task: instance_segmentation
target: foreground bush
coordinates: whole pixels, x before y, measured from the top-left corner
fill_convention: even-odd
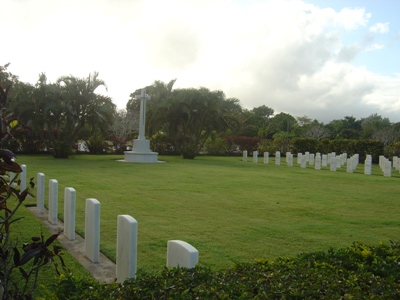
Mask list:
[[[396,299],[400,297],[400,244],[391,242],[390,245],[383,244],[373,247],[357,243],[347,248],[307,254],[301,254],[294,258],[280,258],[274,261],[258,261],[254,263],[239,264],[233,268],[226,271],[213,271],[209,268],[199,266],[194,269],[174,268],[165,270],[160,274],[150,274],[143,272],[139,272],[136,279],[128,280],[122,285],[116,283],[108,284],[101,284],[94,281],[85,281],[69,276],[60,278],[48,293],[47,299],[372,299]]]

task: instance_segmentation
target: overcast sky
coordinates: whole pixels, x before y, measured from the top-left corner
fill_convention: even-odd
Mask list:
[[[132,92],[158,80],[167,82],[177,77],[175,88],[204,86],[212,90],[223,90],[228,98],[238,98],[243,107],[249,109],[263,105],[273,108],[276,113],[285,112],[297,117],[305,115],[325,123],[348,116],[363,118],[375,112],[395,122],[400,122],[400,0],[240,0],[68,0],[1,0],[1,12],[0,25],[3,43],[0,52],[0,65],[11,63],[9,70],[23,81],[34,84],[43,71],[51,82],[66,74],[86,78],[92,71],[98,71],[108,87],[108,91],[100,91],[110,96],[119,108],[124,108]]]

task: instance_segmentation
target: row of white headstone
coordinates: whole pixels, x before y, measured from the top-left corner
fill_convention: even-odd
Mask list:
[[[337,156],[335,152],[321,155],[320,153],[313,154],[309,152],[305,152],[304,154],[300,153],[297,154],[297,163],[303,168],[307,168],[307,163],[312,166],[316,166],[314,168],[321,171],[321,167],[329,167],[331,171],[335,171],[345,165],[346,165],[346,172],[353,173],[359,163],[359,154],[355,154],[349,157],[348,157],[347,153],[343,153]],[[379,156],[379,166],[380,166],[384,176],[389,177],[391,176],[392,168],[392,162],[383,156]],[[368,175],[372,175],[372,156],[367,154],[364,164],[364,174]],[[286,162],[287,166],[292,167],[293,165],[293,154],[290,152],[286,152]],[[393,166],[400,171],[400,158],[393,156]],[[275,164],[280,166],[281,159],[281,155],[280,151],[275,151]],[[269,164],[269,152],[264,152],[264,163]],[[253,162],[258,162],[258,151],[253,151]],[[243,161],[248,162],[248,154],[246,150],[243,153]]]
[[[128,215],[118,215],[117,222],[116,272],[117,282],[122,282],[129,278],[135,278],[137,267],[137,247],[138,225],[137,221],[132,217]],[[93,263],[99,263],[100,253],[100,203],[97,199],[91,198],[86,199],[85,214],[85,241],[84,252],[86,257]],[[185,242],[180,240],[169,240],[167,243],[167,267],[177,267],[194,268],[198,261],[199,254],[197,249]],[[63,233],[67,239],[71,241],[75,240],[75,221],[76,199],[76,189],[67,186],[64,190],[64,229]],[[50,178],[48,190],[48,220],[50,224],[57,225],[58,221],[58,181]],[[38,173],[36,186],[37,194],[36,204],[39,214],[45,214],[45,175],[42,173]],[[26,165],[21,165],[22,171],[20,174],[21,185],[20,183],[21,190],[26,189]],[[10,174],[10,178],[13,178],[14,174]]]

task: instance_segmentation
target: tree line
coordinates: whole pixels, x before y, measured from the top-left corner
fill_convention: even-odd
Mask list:
[[[202,152],[221,155],[230,154],[244,150],[296,151],[294,140],[302,138],[317,140],[373,140],[381,142],[385,147],[394,145],[399,139],[400,123],[393,123],[388,119],[375,113],[360,119],[349,116],[325,124],[317,120],[305,116],[293,116],[284,112],[276,114],[273,108],[264,105],[250,109],[244,109],[237,98],[227,98],[221,90],[212,91],[204,87],[173,89],[176,79],[167,82],[157,81],[148,86],[137,89],[131,93],[125,109],[118,110],[111,98],[98,93],[97,89],[102,86],[106,88],[106,83],[99,78],[99,74],[95,72],[84,78],[78,78],[72,75],[62,76],[54,83],[49,82],[45,74],[40,74],[37,81],[34,85],[20,81],[18,77],[7,70],[9,64],[0,67],[0,94],[6,100],[2,106],[2,130],[8,130],[13,139],[2,146],[17,152],[34,153],[49,152],[56,158],[66,158],[76,151],[78,140],[85,141],[91,153],[101,153],[105,151],[122,153],[138,133],[139,102],[134,97],[145,87],[152,100],[147,102],[146,123],[146,137],[151,140],[152,150],[164,154],[179,154],[186,158],[194,158]]]

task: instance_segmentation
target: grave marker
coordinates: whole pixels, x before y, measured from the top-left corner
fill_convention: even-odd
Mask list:
[[[85,255],[91,262],[95,263],[99,263],[100,243],[100,203],[98,200],[91,198],[86,199],[85,216]]]
[[[268,164],[269,162],[269,152],[264,152],[264,164]]]
[[[280,165],[280,151],[276,151],[275,156],[275,163],[276,165]]]
[[[167,262],[166,267],[173,267],[194,268],[198,262],[199,253],[198,250],[191,245],[183,241],[177,240],[169,240],[167,244]]]
[[[258,161],[258,151],[253,151],[253,162],[257,163]]]
[[[75,222],[76,192],[74,188],[70,187],[66,187],[64,190],[64,234],[68,239],[72,241],[75,240]]]
[[[58,184],[57,180],[53,179],[49,180],[49,197],[48,210],[49,208],[48,216],[48,220],[51,224],[56,225],[57,225],[58,217]]]
[[[137,246],[138,228],[138,224],[136,220],[132,217],[128,215],[118,215],[117,224],[117,241],[116,264],[116,268],[117,282],[122,283],[127,279],[136,277],[137,263]]]
[[[39,215],[44,213],[44,202],[45,184],[45,175],[42,173],[38,173],[37,176],[37,195],[36,204]]]

